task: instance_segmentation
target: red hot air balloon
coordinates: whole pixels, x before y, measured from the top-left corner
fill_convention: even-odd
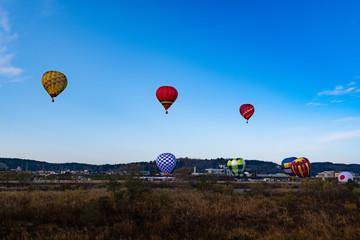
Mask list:
[[[162,86],[158,88],[156,92],[156,96],[157,98],[164,107],[166,111],[166,115],[168,113],[167,109],[170,107],[177,98],[178,94],[177,90],[173,87],[169,86]]]
[[[304,157],[302,157],[293,161],[291,167],[292,171],[299,177],[301,178],[305,178],[309,176],[310,175],[311,165],[308,159]]]
[[[249,118],[253,115],[254,111],[255,110],[253,105],[249,104],[245,104],[241,105],[239,110],[241,115],[248,121],[245,123],[248,123]]]

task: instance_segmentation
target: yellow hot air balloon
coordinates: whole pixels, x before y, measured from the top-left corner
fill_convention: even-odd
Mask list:
[[[48,71],[44,73],[42,79],[42,84],[45,89],[51,97],[52,98],[52,102],[54,102],[54,100],[53,98],[60,94],[66,87],[67,85],[67,80],[66,76],[62,73],[57,71]]]

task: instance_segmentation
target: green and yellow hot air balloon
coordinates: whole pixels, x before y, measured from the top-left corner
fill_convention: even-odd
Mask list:
[[[245,162],[246,161],[241,158],[233,158],[233,159],[228,161],[227,165],[232,173],[237,177],[244,172],[245,166],[246,166]]]

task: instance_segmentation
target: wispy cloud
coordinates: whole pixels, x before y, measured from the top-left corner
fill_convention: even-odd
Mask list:
[[[326,90],[318,93],[319,96],[326,95],[331,95],[335,96],[347,94],[357,92],[357,87],[353,87],[345,88],[341,85],[337,86],[336,86],[334,90]]]
[[[43,0],[43,6],[42,15],[46,16],[50,16],[55,14],[57,9],[59,9],[59,7],[60,7],[56,1],[57,0]]]
[[[2,7],[0,1],[0,76],[13,77],[20,75],[23,71],[22,69],[14,66],[13,67],[12,60],[15,53],[12,51],[10,51],[10,46],[13,41],[17,39],[17,34],[11,32],[11,28],[9,20],[8,13]]]
[[[3,30],[7,32],[11,31],[10,30],[10,26],[8,18],[8,13],[2,9],[2,7],[0,4],[0,25]],[[1,5],[1,1],[0,3]]]
[[[325,142],[331,142],[336,141],[349,139],[360,138],[360,129],[357,130],[349,131],[348,131],[331,134],[320,139],[320,141]]]
[[[29,76],[25,76],[23,77],[19,77],[11,78],[10,80],[3,82],[6,83],[17,83],[25,81],[27,79],[32,78]]]
[[[339,103],[344,102],[344,100],[332,100],[331,103]]]
[[[359,121],[360,123],[360,116],[356,117],[347,117],[339,119],[334,120],[334,121],[339,122],[344,122],[355,121]]]
[[[325,106],[329,104],[327,104],[314,102],[310,102],[305,105],[312,106]]]
[[[317,97],[315,98],[310,102],[305,105],[314,106],[323,106],[331,104],[337,104],[342,103],[348,100],[349,98],[360,97],[360,88],[357,79],[359,79],[359,76],[356,76],[354,81],[352,81],[345,85],[346,84],[336,86],[333,90],[325,90],[317,93]],[[323,102],[321,103],[318,102]]]

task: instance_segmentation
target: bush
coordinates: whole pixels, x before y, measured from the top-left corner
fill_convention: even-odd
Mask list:
[[[114,192],[118,191],[121,187],[122,186],[121,183],[120,183],[116,180],[114,178],[110,178],[110,180],[107,184],[107,190],[114,193]]]
[[[200,178],[199,182],[197,184],[196,188],[201,191],[206,191],[217,192],[218,190],[215,184],[217,182],[213,179],[215,178],[211,175],[202,175]]]
[[[345,182],[345,186],[348,190],[352,191],[356,189],[359,189],[359,185],[358,183],[351,180],[349,180],[346,184]]]
[[[140,178],[133,176],[135,175],[130,175],[127,179],[125,183],[125,186],[127,190],[127,194],[131,200],[139,199],[140,198],[147,194],[151,193],[151,188],[146,184]]]

